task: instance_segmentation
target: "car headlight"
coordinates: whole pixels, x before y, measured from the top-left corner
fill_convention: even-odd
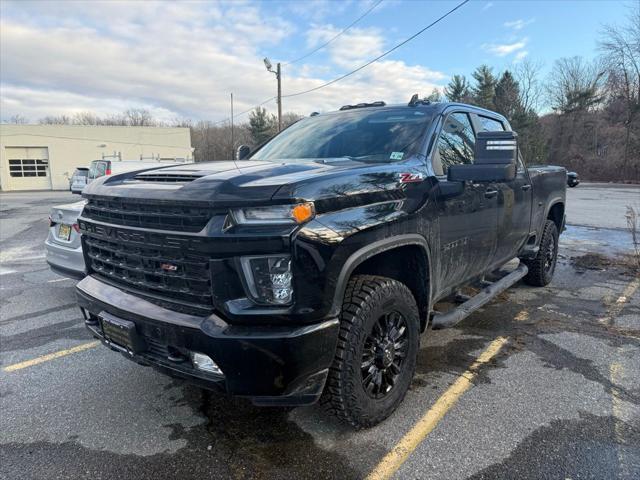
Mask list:
[[[241,263],[249,294],[256,303],[268,305],[287,305],[291,303],[293,295],[291,267],[291,259],[290,255],[274,255],[269,256],[241,257],[240,261]]]
[[[312,219],[315,215],[314,203],[309,202],[289,205],[279,205],[263,207],[252,207],[233,209],[231,213],[236,223],[241,225],[250,224],[302,224]]]

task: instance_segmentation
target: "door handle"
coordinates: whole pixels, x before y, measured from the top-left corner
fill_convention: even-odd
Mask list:
[[[527,191],[531,189],[531,185],[529,184],[524,184],[526,185],[522,185],[521,188],[523,191]]]
[[[485,198],[493,198],[497,196],[498,192],[498,190],[490,189],[492,190],[486,190],[484,194]]]

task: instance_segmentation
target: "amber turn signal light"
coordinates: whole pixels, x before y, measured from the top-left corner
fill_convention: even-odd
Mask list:
[[[303,223],[313,218],[315,214],[315,211],[313,203],[302,203],[304,204],[299,204],[294,207],[291,212],[293,217],[297,223]]]

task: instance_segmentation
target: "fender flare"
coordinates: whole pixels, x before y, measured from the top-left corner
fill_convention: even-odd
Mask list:
[[[354,270],[362,263],[380,253],[402,247],[412,245],[421,247],[426,257],[429,280],[428,303],[431,305],[433,290],[433,283],[431,255],[429,244],[423,236],[418,234],[402,234],[376,241],[352,253],[345,262],[338,276],[332,302],[332,311],[339,312],[342,306],[342,301],[347,284]]]
[[[562,197],[555,197],[549,202],[545,210],[545,214],[542,220],[543,224],[539,227],[544,228],[544,223],[548,218],[550,212],[553,207],[558,204],[562,204],[563,208],[563,213],[562,224],[559,230],[560,234],[565,223],[564,214],[566,210],[566,199]]]

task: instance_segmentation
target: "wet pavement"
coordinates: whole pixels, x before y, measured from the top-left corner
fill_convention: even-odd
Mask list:
[[[631,241],[621,217],[604,229],[578,221],[563,234],[557,273],[551,285],[540,289],[519,284],[453,329],[427,332],[423,335],[416,376],[404,403],[391,418],[371,430],[357,432],[327,416],[318,406],[293,409],[258,409],[243,401],[217,396],[137,365],[100,345],[11,372],[0,371],[0,478],[184,478],[310,478],[363,479],[497,337],[508,337],[508,343],[493,360],[481,367],[471,389],[464,394],[404,463],[394,478],[446,479],[541,478],[640,479],[640,292],[637,271],[628,264]],[[41,246],[47,231],[46,218],[50,205],[74,200],[70,194],[0,194],[1,243],[0,284],[0,359],[3,367],[92,342],[74,305],[73,283],[48,271]],[[569,191],[571,207],[581,212],[598,206],[598,198],[581,191],[583,185]],[[611,198],[627,198],[611,186]],[[610,212],[612,216],[624,211],[621,204]],[[580,212],[577,219],[590,217]]]

